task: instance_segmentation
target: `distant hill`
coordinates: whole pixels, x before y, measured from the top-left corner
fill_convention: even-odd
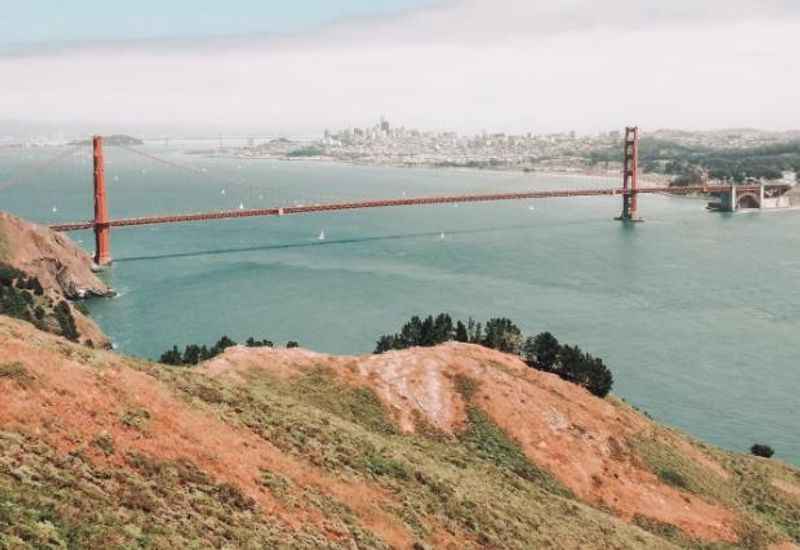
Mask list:
[[[145,144],[141,139],[125,135],[113,135],[109,136],[105,136],[103,141],[105,145],[112,146],[136,146]],[[90,145],[93,141],[90,139],[79,141],[70,142],[69,145]]]

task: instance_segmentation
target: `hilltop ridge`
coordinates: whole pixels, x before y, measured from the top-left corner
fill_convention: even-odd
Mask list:
[[[0,543],[34,548],[44,542],[82,547],[157,546],[359,548],[795,548],[800,539],[800,472],[780,463],[721,451],[653,422],[615,398],[600,399],[554,376],[526,368],[517,358],[473,345],[453,344],[360,357],[335,357],[303,350],[229,348],[224,354],[194,369],[167,367],[73,344],[16,320],[0,319],[0,471]]]
[[[602,399],[557,376],[529,368],[519,357],[472,344],[454,343],[356,357],[328,355],[302,349],[232,347],[194,368],[173,367],[112,353],[99,328],[69,301],[111,291],[91,270],[91,258],[65,236],[0,213],[0,304],[18,319],[0,313],[0,548],[107,548],[111,547],[314,548],[674,548],[791,550],[800,548],[800,471],[782,463],[720,450],[659,424],[612,395]]]

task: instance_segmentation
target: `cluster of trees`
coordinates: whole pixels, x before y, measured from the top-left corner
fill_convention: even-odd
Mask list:
[[[39,296],[44,295],[44,290],[38,278],[34,276],[29,276],[21,270],[7,264],[0,263],[0,287],[15,287],[21,290],[28,290]]]
[[[654,171],[677,176],[674,183],[687,185],[694,183],[699,174],[707,174],[710,179],[743,183],[749,181],[772,180],[781,179],[785,170],[800,173],[800,142],[744,149],[715,150],[711,149],[688,150],[684,148],[668,150],[666,157],[663,150],[654,149],[643,149],[644,159],[643,166]]]
[[[324,151],[317,147],[312,146],[309,146],[294,150],[287,153],[287,157],[294,158],[317,157],[323,155]]]
[[[213,358],[221,354],[228,348],[239,344],[227,336],[223,336],[212,346],[190,344],[185,347],[183,352],[181,353],[177,346],[163,353],[160,357],[159,362],[163,364],[175,366],[194,366],[202,362]],[[251,337],[246,340],[245,345],[250,348],[269,347],[274,347],[274,343],[269,339],[257,340]],[[298,343],[294,341],[288,341],[286,348],[293,348],[299,347]]]
[[[489,320],[485,326],[470,318],[467,323],[460,321],[454,322],[449,314],[442,313],[435,317],[429,316],[423,320],[418,316],[412,317],[410,321],[404,325],[399,333],[382,336],[377,342],[375,353],[379,354],[392,350],[406,349],[412,347],[429,347],[452,341],[477,344],[508,353],[518,353],[522,340],[522,334],[520,330],[511,320],[503,318],[494,318]]]
[[[46,312],[41,306],[37,306],[35,296],[44,296],[44,290],[38,278],[30,276],[12,266],[0,262],[0,313],[15,318],[33,323],[40,328],[44,327],[43,322]],[[70,310],[66,315],[60,310],[56,312],[58,321],[69,329],[75,326]],[[63,334],[71,339],[76,339],[77,330],[66,330]]]
[[[665,140],[649,138],[642,138],[640,146],[640,164],[644,172],[665,174],[675,176],[674,185],[692,185],[698,183],[707,176],[715,180],[724,180],[739,183],[755,180],[771,180],[782,179],[784,171],[792,171],[800,175],[800,141],[759,147],[736,149],[715,149],[700,147],[688,147]],[[594,164],[604,162],[621,160],[619,150],[615,148],[595,151],[590,154],[590,163]]]
[[[561,378],[584,387],[593,394],[601,398],[606,396],[612,388],[614,380],[611,372],[605,365],[601,359],[582,351],[579,347],[561,344],[551,333],[545,332],[533,337],[528,338],[523,345],[522,356],[528,366],[557,375]]]
[[[563,379],[582,386],[598,397],[606,397],[613,385],[613,376],[602,360],[582,351],[578,346],[563,345],[551,334],[547,332],[525,339],[519,327],[508,318],[492,318],[483,325],[470,319],[465,323],[461,321],[454,322],[450,315],[443,313],[436,316],[421,317],[415,316],[396,333],[382,336],[378,341],[375,350],[376,354],[413,347],[429,347],[452,341],[477,344],[506,353],[520,355],[529,367],[555,374]]]
[[[77,329],[74,317],[70,305],[64,300],[58,303],[54,309],[54,315],[61,329],[63,336],[76,343],[79,339],[80,335]],[[35,315],[39,316],[38,309]]]

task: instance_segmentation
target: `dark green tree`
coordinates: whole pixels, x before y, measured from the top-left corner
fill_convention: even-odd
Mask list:
[[[477,323],[470,317],[468,321],[467,330],[468,328],[469,342],[476,344],[481,344],[483,340],[483,331],[481,323]]]
[[[61,301],[54,309],[55,316],[64,337],[72,341],[77,342],[79,338],[79,335],[71,309],[69,305],[66,301]]]
[[[182,357],[176,345],[172,349],[162,354],[159,360],[160,363],[168,365],[177,366],[182,365]]]
[[[429,347],[435,345],[435,341],[434,320],[432,316],[428,316],[422,323],[421,327],[420,340],[415,345],[426,347]]]
[[[255,348],[262,347],[273,347],[274,343],[271,341],[266,339],[262,340],[256,340],[252,337],[247,339],[246,344],[247,347]]]
[[[754,444],[751,448],[751,453],[752,455],[764,458],[771,458],[775,452],[773,448],[768,445],[760,444]]]
[[[400,344],[404,348],[422,345],[421,344],[423,335],[423,323],[419,316],[413,316],[410,321],[403,326],[398,339]]]
[[[297,348],[299,347],[299,343],[295,341],[289,341],[286,346],[287,349]]]
[[[381,354],[393,350],[397,349],[401,349],[398,345],[398,335],[384,335],[377,341],[376,346],[374,353],[377,354]]]
[[[462,321],[458,321],[456,326],[455,335],[455,340],[459,342],[465,343],[469,342],[469,336],[466,325]]]
[[[435,319],[433,323],[433,343],[436,345],[450,341],[454,338],[454,328],[453,321],[450,315],[445,313],[440,313]]]
[[[212,348],[210,352],[212,357],[214,357],[224,352],[227,348],[232,347],[238,344],[227,336],[223,336]]]
[[[481,343],[486,347],[506,353],[519,354],[522,341],[522,331],[510,319],[504,318],[493,318],[487,322],[484,336]]]
[[[524,359],[529,366],[548,372],[552,372],[556,365],[561,348],[559,341],[549,332],[545,332],[533,337],[529,337],[525,342],[522,349],[522,354]]]
[[[202,359],[200,352],[200,347],[197,345],[189,345],[185,348],[181,364],[186,365],[197,365]]]
[[[609,369],[604,365],[601,359],[592,357],[589,353],[583,353],[579,347],[566,345],[561,347],[557,365],[553,372],[566,380],[582,386],[596,396],[603,398],[608,394],[613,386],[613,376]]]

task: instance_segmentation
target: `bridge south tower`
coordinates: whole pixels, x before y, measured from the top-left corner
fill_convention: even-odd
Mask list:
[[[625,222],[638,222],[642,221],[638,211],[639,173],[639,127],[627,127],[625,134],[623,180],[623,205],[622,214],[616,219]]]
[[[94,180],[94,221],[93,225],[95,234],[95,263],[99,266],[105,266],[111,263],[110,246],[110,230],[105,180],[105,167],[103,145],[103,138],[99,136],[93,136]]]

